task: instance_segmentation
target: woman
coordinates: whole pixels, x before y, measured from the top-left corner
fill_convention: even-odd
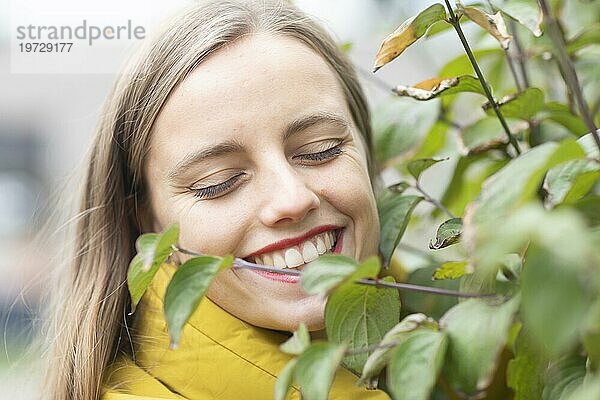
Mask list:
[[[201,305],[184,330],[179,349],[169,351],[162,311],[162,294],[175,267],[186,260],[177,254],[162,267],[135,314],[129,318],[129,299],[126,285],[127,267],[135,252],[134,241],[143,232],[158,231],[175,222],[180,223],[180,247],[214,255],[230,254],[258,263],[283,268],[301,268],[322,253],[332,251],[360,260],[377,253],[379,227],[375,203],[376,171],[371,154],[371,131],[367,105],[352,68],[325,32],[292,5],[263,2],[212,1],[193,6],[171,21],[130,64],[109,97],[93,143],[77,228],[76,251],[56,308],[53,337],[46,383],[51,398],[94,399],[176,398],[271,399],[276,375],[290,358],[277,349],[287,337],[278,331],[291,332],[303,321],[317,337],[324,326],[324,299],[305,295],[297,281],[281,279],[283,275],[259,273],[249,270],[229,270],[217,275]],[[356,378],[345,370],[339,370],[330,398],[388,398],[384,393],[355,387]],[[292,389],[292,398],[299,398],[298,390]]]

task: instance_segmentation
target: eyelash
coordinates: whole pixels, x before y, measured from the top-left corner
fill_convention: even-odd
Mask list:
[[[306,159],[310,161],[320,161],[333,158],[343,153],[343,151],[341,147],[341,143],[340,143],[326,150],[320,152],[314,153],[302,154],[293,158],[302,158]]]
[[[202,199],[219,197],[219,195],[232,187],[244,174],[240,174],[231,178],[224,182],[204,188],[195,189],[190,187],[189,190],[193,192],[194,197]],[[309,161],[321,161],[334,158],[343,153],[341,142],[340,143],[326,150],[320,152],[304,154],[293,157],[296,158],[301,158],[306,159]]]

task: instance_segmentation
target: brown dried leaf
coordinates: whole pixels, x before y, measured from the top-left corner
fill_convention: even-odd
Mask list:
[[[459,2],[457,2],[458,9],[471,20],[480,26],[497,39],[503,49],[508,49],[512,37],[509,35],[503,18],[501,12],[491,15],[478,8],[470,6],[464,6]]]
[[[394,59],[413,43],[427,32],[428,28],[435,23],[446,18],[446,14],[444,6],[440,4],[434,4],[421,12],[416,16],[406,21],[393,32],[384,39],[376,55],[375,63],[372,71],[375,72],[380,68]]]
[[[470,92],[485,95],[482,86],[477,78],[469,75],[464,75],[459,77],[449,78],[434,78],[423,81],[412,86],[407,86],[399,85],[394,88],[393,92],[400,96],[406,96],[411,97],[417,100],[424,101],[443,96],[463,92]]]

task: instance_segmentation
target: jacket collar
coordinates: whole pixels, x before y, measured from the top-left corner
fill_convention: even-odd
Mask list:
[[[280,351],[279,346],[290,336],[279,332],[253,326],[230,314],[205,297],[184,327],[178,349],[169,350],[169,339],[163,313],[163,297],[171,277],[176,269],[176,265],[165,263],[160,268],[139,305],[133,330],[134,362],[172,391],[187,398],[234,399],[272,399],[277,376],[292,357]],[[355,386],[357,377],[345,369],[338,369],[331,393],[330,399],[388,399],[384,392],[366,390]],[[292,387],[288,399],[301,399],[298,387]]]

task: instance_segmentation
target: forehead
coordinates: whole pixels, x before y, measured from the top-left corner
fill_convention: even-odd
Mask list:
[[[260,137],[268,133],[278,135],[290,120],[309,113],[318,112],[330,112],[348,116],[349,112],[340,86],[331,68],[319,55],[298,39],[264,33],[246,36],[219,50],[204,61],[172,92],[157,118],[153,128],[152,149],[160,148],[165,157],[171,152],[180,153],[182,147],[216,143],[225,139],[235,137],[241,140]]]

